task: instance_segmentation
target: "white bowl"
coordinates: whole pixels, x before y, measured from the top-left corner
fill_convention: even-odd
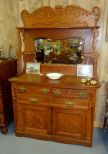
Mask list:
[[[57,73],[53,72],[55,73],[46,73],[46,76],[50,79],[55,79],[53,80],[58,79],[59,79],[64,75],[61,73]]]

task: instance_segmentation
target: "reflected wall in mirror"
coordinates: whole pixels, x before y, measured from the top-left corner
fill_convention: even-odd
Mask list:
[[[82,63],[82,62],[84,58],[84,39],[80,38],[72,38],[74,37],[66,39],[59,40],[55,40],[48,38],[38,38],[34,40],[34,42],[36,50],[36,58],[37,62],[45,63],[49,63],[66,64],[77,64]]]

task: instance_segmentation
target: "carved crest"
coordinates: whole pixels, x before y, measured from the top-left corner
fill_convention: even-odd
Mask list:
[[[81,27],[87,26],[89,27],[96,26],[97,24],[98,19],[100,15],[100,9],[98,7],[94,7],[92,10],[92,12],[90,12],[78,6],[74,5],[69,5],[65,7],[59,6],[54,7],[56,8],[52,8],[49,6],[43,6],[39,8],[32,13],[30,13],[26,10],[23,10],[21,14],[22,19],[25,27],[30,28],[28,27],[37,28],[62,28],[60,27],[64,28]]]

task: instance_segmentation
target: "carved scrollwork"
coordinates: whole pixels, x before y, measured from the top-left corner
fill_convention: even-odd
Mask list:
[[[21,13],[21,16],[28,16],[29,14],[27,10],[23,10]]]
[[[43,6],[39,8],[32,13],[30,13],[26,10],[23,10],[21,14],[22,19],[25,27],[33,27],[38,28],[40,27],[47,28],[45,27],[49,28],[70,27],[75,27],[92,26],[96,26],[97,21],[100,15],[100,9],[98,7],[94,7],[92,10],[92,12],[90,12],[76,5],[69,5],[64,7],[62,6],[57,6],[54,8],[49,7],[51,6]]]
[[[69,16],[77,17],[83,15],[81,16],[86,16],[90,15],[90,12],[89,12],[82,8],[76,5],[69,5],[65,7],[64,10],[64,15],[68,16],[71,17]]]
[[[101,11],[100,10],[98,7],[93,7],[92,12],[93,14],[94,12],[95,18],[96,24],[98,20],[99,19]]]

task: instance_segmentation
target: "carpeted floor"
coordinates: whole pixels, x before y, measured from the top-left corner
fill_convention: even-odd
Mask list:
[[[2,135],[4,134],[0,133],[0,154],[108,154],[108,129],[102,129],[96,128],[94,129],[93,142],[93,147],[91,148],[86,147],[78,145],[66,144],[54,142],[38,140],[29,138],[20,137],[16,137],[14,131],[14,123],[11,123],[10,128],[9,126],[9,131],[7,135]]]

